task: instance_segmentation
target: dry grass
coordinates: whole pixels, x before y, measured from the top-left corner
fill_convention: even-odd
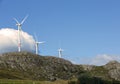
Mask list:
[[[39,81],[25,80],[12,80],[6,79],[8,80],[4,79],[0,79],[0,84],[68,84],[68,81],[62,80],[58,80],[53,82],[49,81]]]

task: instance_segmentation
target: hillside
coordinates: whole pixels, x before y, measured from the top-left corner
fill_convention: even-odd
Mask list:
[[[65,79],[69,79],[74,76],[77,76],[77,74],[83,72],[82,67],[74,65],[70,62],[68,61],[63,59],[50,56],[41,56],[26,52],[21,52],[23,53],[7,53],[0,56],[0,78],[18,79],[24,79],[41,80],[48,80]]]
[[[51,56],[41,56],[26,52],[16,53],[18,52],[14,52],[12,53],[8,53],[0,55],[0,79],[12,79],[29,80],[48,80],[52,81],[62,79],[62,80],[66,80],[74,78],[78,78],[82,76],[83,75],[100,78],[102,79],[109,80],[116,80],[120,81],[120,63],[113,61],[103,66],[84,65],[77,65],[73,64],[69,61],[64,59]]]

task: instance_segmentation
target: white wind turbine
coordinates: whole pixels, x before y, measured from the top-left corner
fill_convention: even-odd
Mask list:
[[[62,58],[62,52],[64,51],[61,47],[61,41],[59,41],[59,44],[58,55],[59,58]]]
[[[39,44],[43,44],[45,42],[40,42],[37,40],[37,36],[35,34],[35,47],[36,51],[35,49],[36,55],[39,54]]]
[[[27,19],[28,15],[20,22],[22,23],[18,22],[18,21],[15,17],[14,20],[15,20],[17,24],[16,24],[18,27],[18,52],[21,52],[21,34],[22,28],[21,27],[25,20]]]
[[[58,50],[58,57],[61,58],[62,58],[62,53],[64,50],[60,47]],[[59,43],[59,46],[61,46],[61,43]]]
[[[62,52],[65,51],[61,48],[58,49],[58,55],[60,59],[62,56]]]

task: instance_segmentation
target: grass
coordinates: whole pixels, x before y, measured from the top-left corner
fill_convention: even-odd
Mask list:
[[[58,80],[53,82],[49,81],[39,81],[25,80],[16,80],[4,79],[0,79],[0,84],[68,84],[68,81],[62,80]]]
[[[102,66],[96,66],[89,72],[87,73],[90,73],[91,76],[94,76],[97,77],[95,76],[100,77],[103,79],[110,80],[111,79],[108,74],[108,70],[104,69],[104,67]]]

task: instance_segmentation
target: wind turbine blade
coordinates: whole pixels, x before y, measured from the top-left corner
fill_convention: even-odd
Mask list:
[[[43,42],[39,42],[40,44],[45,43],[44,40]]]
[[[22,20],[21,24],[23,24],[26,19],[27,19],[28,15]]]
[[[18,20],[16,18],[12,18],[18,23],[16,24],[19,24]]]

